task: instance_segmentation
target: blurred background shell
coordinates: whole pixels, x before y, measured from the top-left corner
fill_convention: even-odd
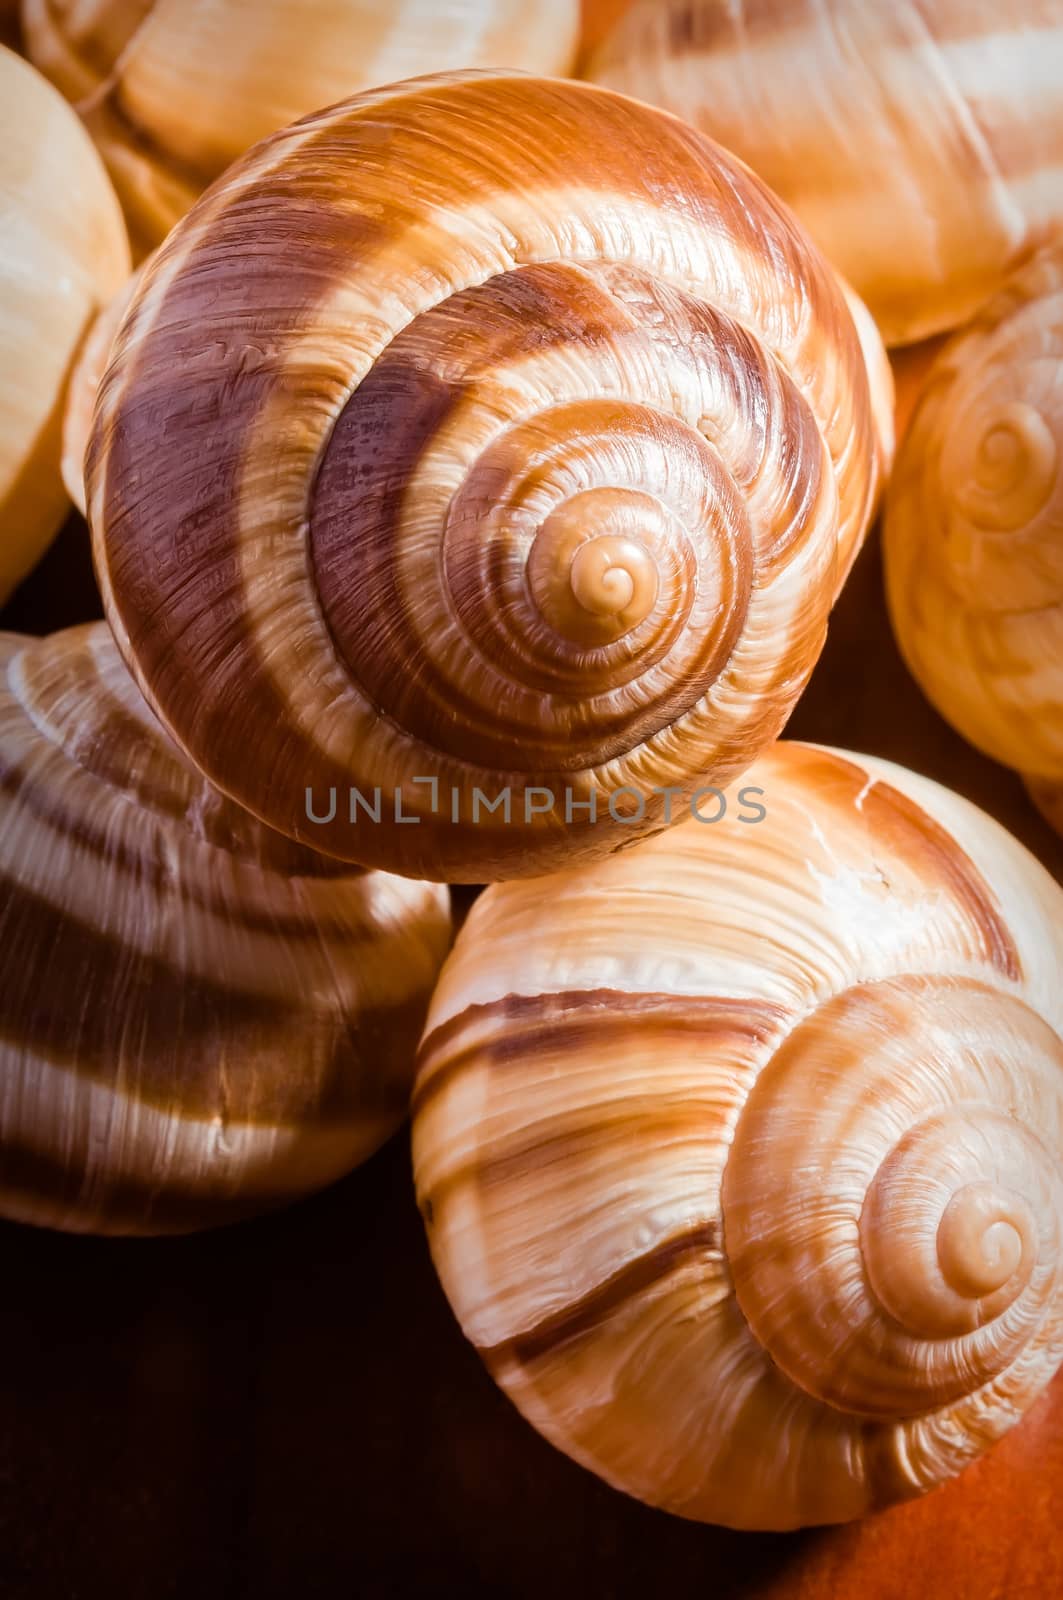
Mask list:
[[[866,301],[889,344],[913,342],[967,321],[1029,247],[1063,217],[1063,14],[1052,0],[853,0],[636,0],[585,64],[588,77],[682,115],[746,160],[797,212],[818,243]]]
[[[130,270],[129,248],[120,208],[98,155],[79,120],[52,87],[25,61],[0,45],[0,477],[0,603],[36,563],[70,508],[61,473],[62,427],[69,375],[81,344],[98,311],[120,287]]]
[[[28,54],[78,108],[105,158],[126,210],[137,255],[150,252],[207,186],[243,151],[273,130],[362,89],[434,71],[493,65],[563,75],[572,65],[578,37],[579,0],[252,0],[24,0],[23,20]]]
[[[967,1465],[1022,1416],[1063,1361],[1063,893],[1031,855],[994,822],[956,795],[886,761],[784,742],[763,755],[728,796],[637,849],[538,883],[495,885],[474,906],[432,1000],[414,1094],[414,1175],[434,1261],[461,1326],[509,1397],[550,1441],[617,1487],[676,1514],[738,1527],[775,1529],[846,1520],[930,1489]]]
[[[110,358],[112,346],[142,274],[151,260],[149,256],[98,313],[85,337],[70,376],[63,419],[61,466],[63,481],[70,499],[83,517],[86,512],[85,460],[91,429],[96,396]]]
[[[451,939],[446,889],[338,866],[274,834],[214,792],[170,744],[132,684],[104,624],[93,624],[37,640],[0,634],[0,1213],[9,1218],[76,1231],[149,1234],[203,1228],[290,1201],[339,1177],[375,1150],[406,1115],[416,1045],[430,993]]]
[[[1028,777],[1047,816],[1059,818],[1054,795],[1063,781],[1063,243],[1055,243],[1026,265],[971,325],[944,347],[930,368],[889,489],[883,530],[888,596],[898,640],[910,669],[938,710],[981,750]]]

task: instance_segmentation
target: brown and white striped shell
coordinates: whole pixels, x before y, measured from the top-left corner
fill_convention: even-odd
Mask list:
[[[720,148],[674,119],[588,85],[475,73],[402,84],[334,107],[264,142],[225,177],[172,234],[146,272],[101,387],[88,459],[89,511],[105,603],[120,646],[162,721],[215,783],[273,826],[347,859],[455,882],[524,875],[605,852],[664,825],[666,796],[735,777],[784,724],[822,648],[831,602],[856,553],[873,509],[889,444],[877,434],[867,371],[877,336],[865,317],[859,334],[836,278],[773,195]],[[377,800],[376,821],[347,801],[351,791]]]
[[[0,634],[0,1213],[9,1218],[79,1231],[158,1234],[228,1221],[325,1185],[366,1157],[398,1126],[406,1112],[416,1041],[451,934],[445,889],[344,868],[273,834],[213,791],[169,743],[134,688],[103,623],[36,640]]]
[[[65,397],[71,366],[98,311],[123,282],[130,268],[129,246],[118,201],[95,149],[68,105],[31,65],[0,44],[0,605],[37,562],[70,510],[61,473],[61,438]]]
[[[620,1489],[684,1516],[754,1529],[843,1521],[929,1489],[965,1466],[1022,1416],[1063,1359],[1063,892],[1015,839],[964,800],[888,762],[784,742],[758,760],[719,822],[688,820],[634,851],[536,883],[494,886],[477,902],[445,968],[429,1013],[414,1096],[414,1175],[435,1263],[458,1320],[507,1394],[546,1438]]]
[[[1060,826],[1058,793],[1063,784],[1063,244],[1059,241],[1025,266],[971,326],[946,346],[927,378],[890,487],[883,524],[889,607],[900,647],[913,674],[940,712],[979,749],[1024,774],[1047,817]]]
[[[506,67],[561,75],[571,68],[578,37],[579,0],[269,0],[24,0],[25,39],[29,55],[77,107],[107,163],[125,208],[139,256],[153,249],[208,185],[257,140],[299,117],[364,89],[423,73],[473,67]]]
[[[889,343],[908,343],[961,324],[995,291],[1022,254],[1063,217],[1063,10],[1053,0],[771,0],[636,0],[586,68],[594,80],[676,112],[735,151],[793,206],[815,239],[867,303]]]

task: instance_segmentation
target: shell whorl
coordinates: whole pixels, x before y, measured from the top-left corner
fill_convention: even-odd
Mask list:
[[[973,743],[1046,789],[1063,782],[1063,681],[1057,664],[1063,657],[1063,505],[1063,395],[1057,378],[1063,354],[1063,248],[1055,246],[1032,259],[971,326],[947,345],[931,370],[887,495],[884,544],[890,609],[900,646],[911,669],[939,710]]]
[[[718,148],[672,119],[588,86],[474,73],[379,90],[314,117],[258,147],[186,218],[145,276],[102,389],[90,459],[90,513],[105,602],[123,652],[165,724],[216,783],[274,826],[342,857],[450,879],[522,874],[606,850],[661,825],[667,803],[652,788],[727,782],[779,730],[818,656],[833,594],[859,547],[877,492],[882,460],[861,344],[841,287],[772,196]],[[401,794],[413,825],[352,826],[343,802],[331,822],[310,826],[302,801],[306,790]],[[643,820],[631,826],[604,814],[609,794],[628,785],[645,797]],[[505,791],[512,811],[471,813],[477,792],[492,801]],[[547,817],[530,815],[529,796],[545,791],[554,803]],[[150,420],[154,472],[137,472]]]
[[[903,977],[846,990],[801,1021],[760,1074],[739,1119],[725,1173],[723,1200],[724,1237],[737,1300],[758,1343],[798,1387],[847,1413],[887,1419],[917,1414],[958,1401],[1011,1369],[1063,1287],[1062,1050],[1058,1033],[1023,1003],[971,979]],[[1043,1106],[1055,1107],[1056,1120],[1042,1126]]]
[[[440,980],[426,1027],[414,1096],[414,1175],[437,1269],[460,1323],[510,1397],[549,1440],[620,1488],[683,1515],[752,1528],[841,1521],[926,1490],[960,1470],[1020,1418],[1063,1359],[1063,1018],[1057,983],[1063,951],[1063,894],[1004,830],[952,794],[882,761],[783,743],[760,758],[745,778],[767,816],[735,811],[712,827],[688,820],[634,852],[534,885],[495,886],[477,903]]]
[[[418,1029],[450,939],[445,890],[345,867],[277,835],[216,792],[169,742],[134,687],[104,624],[96,624],[37,640],[0,635],[0,1192],[0,1213],[19,1220],[83,1231],[147,1233],[177,1231],[228,1221],[320,1187],[368,1157],[405,1116]]]

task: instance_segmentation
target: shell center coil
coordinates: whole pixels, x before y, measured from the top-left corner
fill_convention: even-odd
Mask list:
[[[976,527],[1005,534],[1023,528],[1043,510],[1055,487],[1059,470],[1059,452],[1052,426],[1039,410],[1025,401],[993,402],[986,414],[973,417],[969,412],[960,417],[946,444],[943,465],[944,479],[957,485],[959,511]]]
[[[676,563],[668,547],[674,544],[671,513],[651,495],[632,490],[604,488],[586,490],[561,503],[548,516],[531,544],[528,561],[528,584],[538,612],[552,632],[578,646],[592,647],[617,641],[647,619],[656,608],[662,584],[662,562],[670,574]]]
[[[528,291],[528,280],[572,276],[528,269],[456,297],[406,331],[355,392],[338,418],[317,479],[310,522],[314,577],[323,614],[345,670],[394,724],[429,748],[491,771],[584,771],[623,756],[691,710],[714,687],[743,632],[753,592],[756,534],[741,490],[724,455],[687,420],[616,393],[558,402],[528,366],[544,353],[510,350],[511,322],[502,320],[503,348],[458,374],[457,364],[471,362],[465,321],[453,328],[456,300],[475,308],[489,329],[496,298]],[[578,359],[573,347],[546,345],[564,368]],[[398,655],[408,670],[399,676],[388,665]],[[622,388],[620,367],[608,383]]]
[[[937,1254],[945,1280],[960,1294],[975,1298],[995,1294],[1025,1270],[1027,1280],[1036,1251],[1036,1228],[1030,1209],[1022,1196],[993,1184],[968,1184],[952,1196],[937,1230]]]

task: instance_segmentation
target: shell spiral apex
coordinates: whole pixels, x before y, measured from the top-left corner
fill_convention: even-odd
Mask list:
[[[182,1231],[230,1221],[298,1197],[343,1175],[384,1142],[406,1115],[417,1037],[451,937],[447,890],[332,862],[267,829],[216,792],[171,744],[138,694],[103,623],[35,640],[0,634],[0,1214],[16,1220],[80,1231],[143,1234]]]
[[[832,600],[867,530],[888,449],[872,402],[873,330],[854,324],[843,287],[769,191],[723,151],[674,119],[587,85],[476,73],[400,84],[333,107],[264,142],[204,197],[146,270],[101,389],[88,465],[90,517],[104,601],[121,648],[161,720],[213,781],[273,826],[339,856],[422,876],[484,881],[599,855],[664,825],[667,797],[732,779],[780,729],[817,660]],[[635,817],[605,811],[619,789],[634,791]]]
[[[931,369],[889,488],[884,521],[884,546],[889,606],[898,641],[910,669],[934,704],[975,746],[1024,775],[1047,817],[1059,826],[1059,791],[1063,783],[1063,469],[1063,245],[1061,241],[1034,256],[970,326],[948,344]]]
[[[887,762],[783,742],[754,763],[735,809],[711,827],[689,819],[634,851],[537,883],[494,886],[476,904],[439,981],[422,1042],[414,1098],[414,1174],[434,1260],[460,1325],[519,1409],[551,1442],[619,1488],[677,1514],[749,1529],[840,1522],[928,1490],[968,1464],[1020,1418],[1063,1360],[1063,891],[1018,843],[964,800]]]

